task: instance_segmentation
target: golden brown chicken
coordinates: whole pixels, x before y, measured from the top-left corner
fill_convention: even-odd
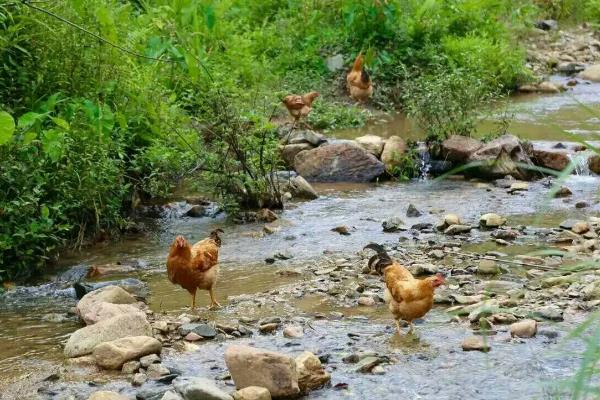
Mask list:
[[[354,62],[352,70],[348,73],[346,78],[347,84],[347,88],[351,97],[355,100],[361,102],[365,101],[373,95],[373,87],[371,79],[363,64],[364,60],[363,59],[362,53],[359,53]]]
[[[192,311],[195,307],[196,289],[208,290],[210,295],[211,303],[210,307],[220,306],[216,299],[214,291],[218,273],[218,264],[219,249],[221,245],[221,240],[218,234],[224,232],[220,229],[216,229],[210,233],[209,237],[196,243],[192,247],[183,236],[177,236],[171,247],[167,260],[167,271],[169,280],[174,284],[178,284],[188,291],[192,296]]]
[[[302,117],[306,117],[311,112],[312,108],[312,104],[316,98],[320,96],[319,92],[313,91],[303,95],[299,95],[293,94],[286,96],[283,100],[284,105],[285,105],[289,112],[296,122]]]
[[[369,267],[374,267],[377,272],[383,275],[386,287],[384,298],[391,312],[394,316],[399,335],[402,334],[399,321],[401,319],[409,323],[410,328],[409,333],[413,328],[412,321],[422,317],[432,308],[433,302],[434,290],[445,283],[444,275],[440,274],[422,279],[417,279],[404,267],[390,257],[382,246],[373,243],[366,246],[365,249],[371,249],[377,252],[369,261]]]

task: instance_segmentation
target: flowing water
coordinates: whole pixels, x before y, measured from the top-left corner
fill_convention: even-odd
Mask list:
[[[220,227],[225,229],[218,295],[223,304],[242,295],[270,292],[292,293],[295,285],[307,279],[306,275],[280,273],[291,268],[297,271],[336,255],[354,254],[369,242],[397,242],[401,236],[409,246],[413,233],[386,234],[382,232],[381,221],[393,216],[401,216],[408,226],[418,222],[436,223],[446,211],[459,214],[468,222],[475,223],[481,214],[492,211],[507,216],[512,226],[555,227],[565,218],[581,218],[600,213],[599,179],[593,176],[570,176],[565,183],[574,191],[569,201],[551,198],[541,182],[531,183],[528,191],[513,195],[502,189],[466,181],[436,180],[378,184],[315,184],[321,198],[313,201],[292,204],[275,224],[281,228],[275,235],[262,235],[262,224],[229,225],[222,215],[212,218],[168,218],[153,222],[152,234],[88,249],[62,259],[62,269],[79,264],[136,264],[136,270],[109,278],[135,277],[147,282],[150,289],[149,306],[154,312],[178,315],[186,311],[190,300],[188,293],[169,283],[164,272],[164,263],[170,243],[175,235],[182,234],[192,241],[205,237],[210,230]],[[460,351],[461,339],[469,333],[465,327],[451,323],[443,307],[436,307],[418,327],[417,334],[402,338],[395,335],[385,307],[343,307],[317,292],[292,301],[264,308],[229,308],[208,312],[202,310],[202,317],[218,322],[283,315],[316,318],[305,331],[305,337],[294,343],[280,335],[237,340],[294,354],[306,350],[329,356],[328,367],[333,376],[333,384],[349,384],[344,390],[326,389],[312,393],[308,398],[321,399],[356,398],[490,399],[551,397],[556,389],[549,385],[569,376],[578,363],[575,343],[555,344],[556,340],[542,336],[516,345],[503,337],[493,338],[494,350],[488,354]],[[0,389],[15,387],[35,376],[36,369],[63,364],[62,346],[67,338],[80,325],[67,313],[76,301],[66,297],[22,295],[0,298]],[[597,121],[577,106],[572,95],[595,108],[600,101],[599,85],[578,85],[573,94],[519,97],[510,104],[516,118],[509,129],[520,136],[536,140],[565,140],[575,133],[587,135],[597,132]],[[226,372],[222,351],[231,341],[201,344],[199,351],[183,354],[166,349],[165,364],[187,374],[219,378]],[[385,376],[358,374],[340,360],[344,355],[358,349],[367,349],[384,354],[393,354],[397,362],[387,366]],[[63,384],[86,394],[98,387],[119,389],[132,396],[136,391],[118,375],[93,375],[83,372],[79,375],[63,377]],[[360,129],[336,132],[335,137],[348,138],[369,133],[418,139],[420,135],[402,115]],[[462,248],[469,252],[499,251],[498,244],[474,240]],[[501,250],[512,254],[525,254],[543,247],[541,243],[520,243]],[[289,261],[267,264],[263,261],[277,253],[293,256]],[[417,218],[404,217],[409,204],[415,204],[424,214]],[[573,320],[555,325],[562,337],[578,322]],[[330,230],[339,225],[348,225],[351,234],[346,237]],[[580,200],[590,202],[590,208],[576,209],[573,205]],[[199,293],[199,307],[207,306],[207,295]],[[231,390],[230,380],[218,383]]]

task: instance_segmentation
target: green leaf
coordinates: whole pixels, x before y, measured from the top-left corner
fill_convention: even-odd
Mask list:
[[[19,117],[18,122],[18,127],[21,129],[26,129],[34,125],[36,121],[40,119],[41,115],[41,114],[34,112],[27,112]]]
[[[63,135],[59,132],[55,130],[50,130],[45,132],[42,138],[42,146],[44,151],[48,156],[51,160],[55,162],[59,160],[63,153]]]
[[[69,123],[65,120],[61,118],[55,117],[51,117],[52,121],[58,126],[64,129],[65,130],[69,130],[70,128],[70,127]]]
[[[13,117],[8,113],[4,111],[0,111],[0,146],[8,142],[12,139],[13,134],[15,130],[15,123]]]
[[[33,131],[27,131],[23,136],[23,144],[25,145],[29,145],[31,142],[37,138],[37,133]]]
[[[49,210],[47,206],[42,206],[41,211],[41,216],[46,219],[49,217]]]
[[[216,21],[216,17],[214,7],[209,5],[210,6],[207,6],[205,10],[205,14],[206,24],[209,30],[211,30],[214,28]]]

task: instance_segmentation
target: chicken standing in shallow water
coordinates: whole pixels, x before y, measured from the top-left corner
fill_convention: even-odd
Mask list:
[[[216,300],[214,290],[217,279],[219,249],[221,245],[221,240],[218,234],[224,232],[220,229],[216,229],[210,233],[209,237],[196,243],[192,247],[183,236],[177,236],[170,249],[167,261],[167,271],[169,280],[174,284],[178,284],[188,291],[192,296],[192,311],[195,307],[195,299],[197,289],[208,290],[211,298],[211,308],[221,306]]]
[[[355,100],[361,102],[365,101],[372,96],[373,91],[373,87],[371,79],[363,64],[363,58],[362,53],[359,53],[354,62],[352,70],[347,75],[347,88],[351,97]]]
[[[302,95],[298,95],[292,94],[285,97],[282,101],[288,110],[290,114],[294,119],[296,124],[300,118],[308,116],[312,109],[312,104],[315,99],[321,95],[317,92],[313,91]]]
[[[422,279],[417,279],[404,267],[390,257],[382,246],[374,243],[365,246],[365,249],[373,249],[377,254],[370,258],[368,265],[370,267],[374,266],[376,271],[380,274],[383,274],[386,287],[384,298],[390,310],[394,316],[399,335],[402,334],[399,321],[401,319],[409,323],[410,327],[409,333],[413,328],[412,321],[422,317],[432,308],[434,291],[438,287],[444,284],[445,280],[444,276],[440,274]]]

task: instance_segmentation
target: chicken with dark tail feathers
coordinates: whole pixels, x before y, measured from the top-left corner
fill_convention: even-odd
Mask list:
[[[191,305],[192,311],[195,307],[196,293],[197,289],[208,290],[210,295],[211,303],[210,308],[216,307],[220,307],[215,295],[215,288],[218,272],[218,264],[219,250],[221,246],[221,239],[218,235],[224,231],[220,229],[216,229],[211,232],[208,238],[202,240],[191,246],[183,236],[177,236],[171,246],[167,260],[167,271],[169,280],[174,284],[178,284],[189,292],[192,297],[192,303]]]
[[[378,244],[372,243],[363,248],[373,250],[377,253],[369,259],[368,266],[375,269],[378,274],[383,275],[386,287],[384,297],[389,309],[394,316],[397,328],[399,334],[403,334],[398,320],[402,320],[407,321],[410,327],[409,332],[412,332],[413,328],[412,322],[416,319],[420,318],[429,312],[433,305],[434,290],[445,283],[445,277],[440,272],[436,275],[422,279],[416,279],[407,269],[391,258],[383,247]]]
[[[373,86],[371,78],[368,72],[364,66],[364,61],[362,53],[359,53],[355,60],[351,71],[347,75],[346,79],[347,83],[347,88],[351,97],[356,101],[363,102],[372,96],[373,92]]]

